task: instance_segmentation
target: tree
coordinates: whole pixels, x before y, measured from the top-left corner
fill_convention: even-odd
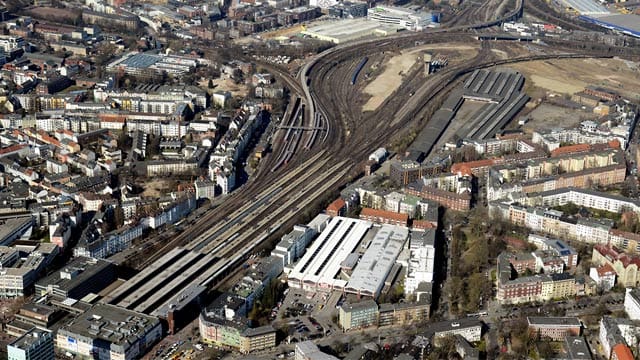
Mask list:
[[[119,205],[115,208],[114,213],[114,221],[116,228],[121,228],[124,224],[124,213],[123,208]]]
[[[465,310],[468,312],[473,312],[479,309],[480,302],[484,295],[484,284],[487,283],[486,279],[482,273],[474,273],[468,278],[467,287],[467,294]]]
[[[215,87],[212,79],[209,79],[208,84],[208,89],[214,89],[214,87]]]

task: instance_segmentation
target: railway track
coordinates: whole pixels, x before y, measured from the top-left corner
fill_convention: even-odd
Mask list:
[[[443,85],[430,85],[422,91],[429,92],[429,96],[415,103],[388,100],[385,115],[401,111],[399,119],[386,126],[378,126],[380,114],[363,116],[356,106],[351,106],[346,88],[349,76],[345,76],[362,57],[370,52],[392,51],[415,44],[417,40],[424,42],[444,42],[470,35],[469,31],[493,26],[522,13],[523,1],[519,0],[515,9],[502,18],[488,22],[416,34],[402,34],[391,39],[374,39],[329,49],[316,57],[303,68],[297,81],[281,71],[280,77],[303,98],[306,115],[300,123],[315,129],[322,122],[326,128],[320,143],[318,130],[299,134],[295,150],[301,142],[308,151],[298,152],[300,156],[290,157],[287,167],[282,166],[273,171],[263,170],[224,202],[158,251],[161,255],[173,247],[186,245],[189,249],[211,253],[220,258],[220,270],[204,283],[213,286],[221,274],[235,267],[252,251],[266,240],[281,226],[297,216],[299,211],[340,186],[351,177],[359,173],[358,165],[366,158],[371,150],[386,144],[390,133],[402,131],[420,118],[428,116],[438,98],[461,76],[476,69],[515,62],[554,58],[559,56],[540,55],[500,61],[485,61],[477,57],[472,62],[437,74]],[[277,145],[282,149],[291,146],[292,137]],[[593,54],[566,54],[566,57],[593,57]],[[326,81],[332,81],[336,91],[331,91]],[[151,256],[142,266],[154,261],[157,256]],[[278,158],[272,157],[267,164],[276,164]],[[321,143],[323,149],[314,155],[313,150],[318,148]]]

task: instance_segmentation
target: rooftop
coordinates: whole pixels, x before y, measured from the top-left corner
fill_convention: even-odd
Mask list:
[[[79,316],[74,320],[60,329],[59,332],[65,334],[81,336],[94,339],[98,339],[127,348],[132,344],[136,342],[138,338],[142,338],[156,326],[160,326],[160,322],[157,318],[121,308],[122,307],[99,303],[90,308],[87,312]]]
[[[52,345],[53,343],[52,336],[51,332],[44,330],[33,328],[25,334],[7,346],[22,349],[27,349],[41,341],[47,339],[51,340]]]
[[[558,326],[581,327],[581,323],[579,319],[575,317],[527,317],[527,320],[530,326]]]
[[[115,273],[115,266],[109,261],[85,257],[76,257],[68,264],[59,271],[52,274],[38,281],[37,285],[41,287],[47,287],[51,286],[64,291],[69,291],[79,286],[90,279],[98,273],[109,267],[114,267],[114,275]]]
[[[356,267],[347,285],[347,290],[352,289],[358,292],[362,292],[371,296],[376,296],[381,289],[388,274],[396,259],[402,250],[408,237],[408,229],[399,226],[383,225],[377,232],[373,240]]]

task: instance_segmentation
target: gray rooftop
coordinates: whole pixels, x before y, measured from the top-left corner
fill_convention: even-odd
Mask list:
[[[403,227],[388,225],[382,225],[377,232],[370,245],[362,257],[355,269],[346,287],[347,290],[352,289],[359,291],[371,296],[376,296],[382,287],[385,279],[403,248],[408,236],[408,229]]]
[[[140,338],[157,326],[160,326],[160,322],[157,318],[121,308],[116,306],[105,304],[97,304],[78,317],[70,323],[62,327],[58,333],[76,335],[94,339],[100,339],[108,342],[112,344],[120,345],[126,348]]]
[[[564,346],[567,353],[569,359],[576,360],[592,360],[591,352],[587,343],[583,337],[576,337],[570,336],[566,337]]]
[[[37,282],[37,286],[47,288],[45,287],[51,286],[64,291],[69,291],[79,286],[107,268],[112,266],[115,276],[115,266],[109,261],[85,257],[76,257],[68,264],[59,271],[53,273]]]
[[[32,223],[31,215],[27,217],[23,217],[4,219],[0,220],[0,245],[10,245],[16,238],[14,234],[21,229],[23,229]],[[17,234],[20,236],[23,234]]]
[[[529,325],[538,326],[559,326],[574,327],[576,326],[580,327],[581,323],[579,319],[575,317],[527,317],[527,322],[528,320]]]
[[[51,332],[44,330],[33,328],[25,334],[7,346],[22,349],[27,349],[31,347],[39,342],[47,340],[51,342],[51,351],[53,351],[53,343],[52,336]]]

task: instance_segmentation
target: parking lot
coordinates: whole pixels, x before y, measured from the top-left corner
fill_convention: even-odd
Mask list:
[[[277,325],[284,327],[284,325],[288,326],[288,331],[291,342],[310,340],[328,336],[339,330],[337,325],[333,323],[332,318],[337,316],[337,312],[336,305],[341,297],[339,293],[325,293],[319,292],[313,293],[309,293],[299,289],[289,289],[281,305],[277,310],[275,316]]]

